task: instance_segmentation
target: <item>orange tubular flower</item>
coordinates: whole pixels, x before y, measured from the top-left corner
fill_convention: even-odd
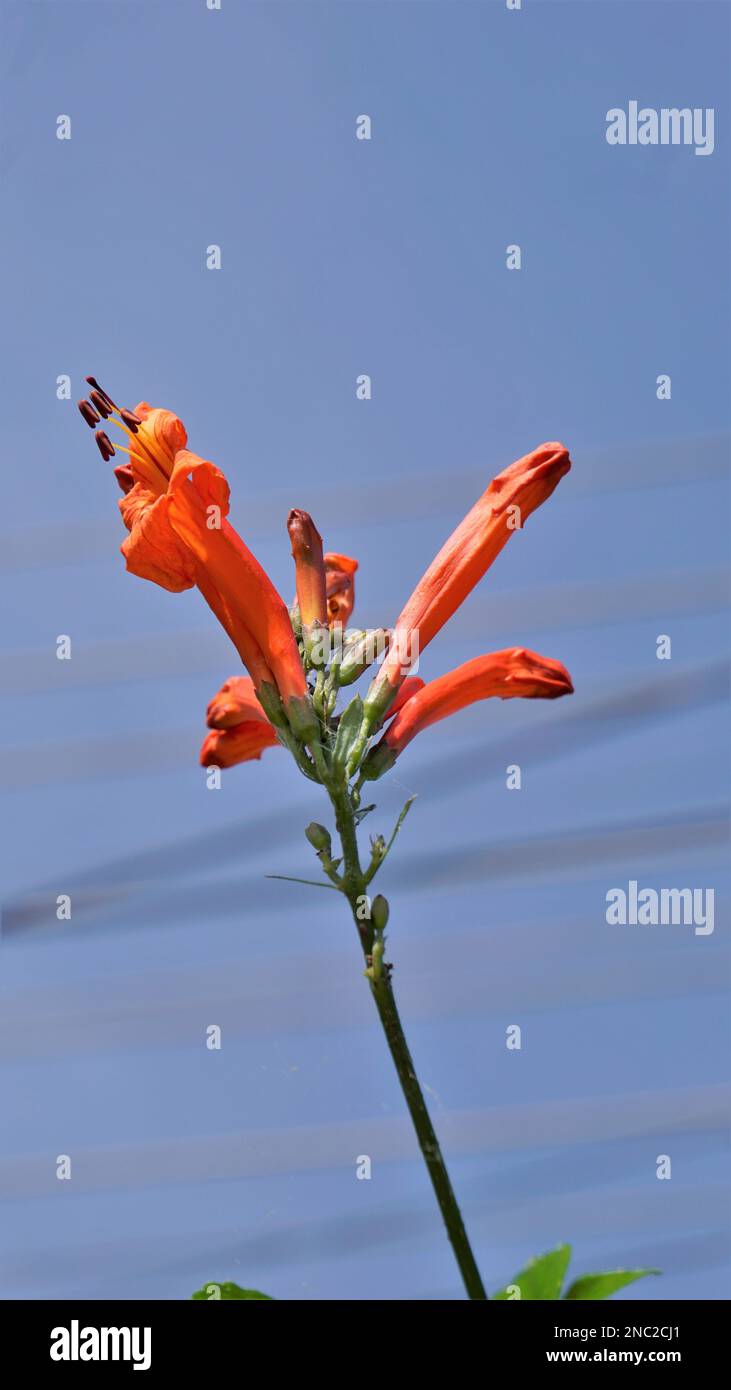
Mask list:
[[[418,641],[418,651],[422,651],[470,593],[500,552],[514,530],[521,528],[530,514],[551,495],[560,480],[571,466],[568,452],[561,443],[546,443],[509,466],[498,475],[445,543],[414,590],[398,618],[387,656],[368,693],[365,703],[367,717],[372,724],[388,706],[415,657],[414,640]]]
[[[379,744],[367,757],[363,770],[365,776],[374,779],[390,768],[408,743],[426,727],[477,701],[496,696],[503,699],[519,697],[552,699],[574,692],[569,672],[561,663],[523,648],[513,648],[477,657],[425,685],[400,707]]]
[[[327,553],[324,558],[325,565],[328,621],[331,628],[338,624],[344,629],[347,625],[353,610],[355,598],[354,575],[358,568],[358,561],[339,553]]]
[[[133,412],[119,409],[91,377],[90,400],[79,402],[79,409],[89,425],[111,418],[129,437],[129,463],[115,470],[124,495],[118,504],[130,535],[121,548],[130,571],[174,592],[197,586],[230,636],[271,714],[276,718],[281,698],[291,725],[304,739],[314,726],[305,675],[286,606],[261,566],[228,521],[229,487],[220,469],[186,449],[187,435],[181,420],[171,412],[140,403]],[[113,458],[116,449],[102,429],[95,432],[103,458]]]

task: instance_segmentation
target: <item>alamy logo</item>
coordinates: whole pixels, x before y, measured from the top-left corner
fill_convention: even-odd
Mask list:
[[[630,880],[627,889],[613,888],[606,893],[606,920],[609,925],[693,925],[696,935],[709,936],[714,930],[714,889],[663,888],[658,891],[651,888],[638,889],[638,881]]]
[[[714,150],[714,108],[660,108],[640,108],[637,100],[629,100],[627,112],[622,108],[612,108],[606,112],[606,142],[613,145],[695,145],[695,155],[711,155]]]
[[[68,1327],[55,1327],[51,1333],[50,1358],[57,1361],[132,1361],[134,1370],[148,1370],[151,1364],[151,1328],[118,1328],[81,1326],[75,1318]]]

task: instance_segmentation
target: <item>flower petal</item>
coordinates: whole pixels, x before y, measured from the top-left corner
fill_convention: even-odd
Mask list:
[[[253,680],[248,676],[231,676],[221,687],[207,707],[207,726],[212,729],[227,729],[245,722],[262,722],[268,726],[269,722],[257,698]]]
[[[260,759],[262,753],[266,748],[278,746],[278,739],[272,726],[268,722],[246,721],[230,728],[217,729],[208,734],[201,748],[200,761],[202,766],[230,767],[242,762]]]
[[[174,412],[161,408],[153,408],[146,402],[139,402],[134,411],[142,422],[137,433],[130,436],[130,464],[136,480],[144,483],[158,494],[166,490],[168,480],[172,472],[175,456],[178,451],[185,448],[187,441],[187,433],[181,420]]]
[[[358,561],[342,554],[331,552],[324,556],[328,622],[331,628],[338,624],[344,629],[347,625],[353,610],[355,599],[354,575],[358,567]]]
[[[196,568],[195,559],[171,527],[168,514],[169,498],[167,494],[157,495],[142,483],[137,483],[119,502],[120,511],[130,534],[120,547],[129,572],[151,581],[172,592],[178,592],[191,588],[195,584]]]

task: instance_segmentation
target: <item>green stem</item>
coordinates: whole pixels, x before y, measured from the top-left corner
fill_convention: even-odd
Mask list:
[[[402,1026],[389,977],[387,966],[377,979],[370,979],[371,990],[420,1147],[464,1284],[469,1300],[486,1301],[487,1295],[469,1241],[449,1175],[418,1079]],[[352,804],[347,786],[334,787],[331,783],[329,789],[335,811],[336,825],[343,847],[343,891],[348,898],[368,964],[373,951],[374,932],[370,921],[361,921],[357,913],[358,899],[365,894],[365,878],[360,865]]]

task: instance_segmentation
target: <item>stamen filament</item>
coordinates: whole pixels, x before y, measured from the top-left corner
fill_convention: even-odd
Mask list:
[[[135,434],[117,416],[111,415],[107,423],[114,423],[127,435],[130,442],[134,444],[140,452],[145,454],[150,463],[160,472],[167,483],[169,479],[169,475],[158,458],[157,458],[139,432]],[[127,451],[134,457],[132,449]]]

